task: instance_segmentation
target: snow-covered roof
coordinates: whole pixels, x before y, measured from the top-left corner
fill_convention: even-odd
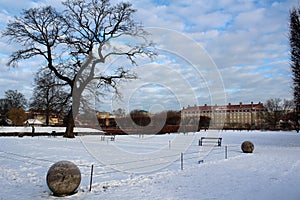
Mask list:
[[[24,124],[33,125],[43,125],[43,124],[40,120],[36,119],[29,119],[25,121]]]

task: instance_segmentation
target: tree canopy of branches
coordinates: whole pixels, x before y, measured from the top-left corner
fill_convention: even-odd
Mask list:
[[[13,108],[20,109],[25,109],[27,105],[27,101],[24,95],[16,90],[7,90],[5,93],[5,99],[7,100],[8,106],[9,109]]]
[[[296,116],[297,130],[299,133],[300,123],[300,19],[299,21],[300,13],[300,9],[294,8],[290,11],[290,32],[289,36],[290,42],[291,62],[290,66],[291,66],[292,71],[293,83],[293,90],[295,107],[296,111]]]
[[[111,130],[114,132],[124,133],[124,130],[128,134],[160,134],[165,133],[176,132],[180,126],[181,118],[181,111],[173,111],[171,110],[158,113],[152,114],[145,110],[134,109],[130,113],[126,115],[124,110],[118,109],[114,112],[115,118],[107,120],[107,118],[99,117],[99,122],[103,128],[110,128],[114,126],[118,129]],[[112,131],[108,129],[107,131]],[[105,123],[108,122],[108,124]]]
[[[141,126],[146,126],[150,124],[151,120],[150,116],[149,118],[149,113],[147,111],[139,110],[134,110],[130,112],[130,116],[132,120],[136,125]]]
[[[121,62],[117,68],[99,72],[96,68],[98,64],[108,63],[110,59],[115,59],[118,57],[125,58],[135,65],[136,59],[142,56],[151,57],[155,55],[151,42],[147,41],[147,34],[141,25],[133,19],[133,15],[136,11],[131,4],[122,2],[115,5],[110,4],[110,0],[67,0],[63,2],[65,10],[60,12],[50,6],[25,10],[21,14],[21,16],[8,23],[3,35],[9,38],[11,42],[15,42],[22,45],[22,49],[15,51],[11,56],[8,64],[14,66],[21,60],[37,57],[42,58],[41,63],[46,64],[48,68],[56,77],[69,86],[72,97],[72,106],[67,117],[67,128],[64,137],[74,137],[73,129],[75,125],[74,120],[79,111],[79,107],[83,92],[87,85],[92,81],[97,81],[98,88],[103,89],[109,88],[117,92],[118,84],[120,80],[136,78],[135,74],[130,73],[129,68],[124,67]],[[128,38],[132,39],[130,43]]]
[[[1,98],[0,101],[0,114],[3,118],[9,110],[10,108],[10,104],[9,100],[5,99],[6,98]]]
[[[63,86],[55,76],[49,69],[42,69],[37,72],[34,80],[35,84],[33,94],[32,101],[30,105],[30,109],[36,111],[44,113],[46,117],[46,125],[49,125],[50,117],[51,114],[62,115],[66,112],[66,108],[70,108],[70,95],[63,90],[64,88]]]
[[[275,98],[273,99],[268,99],[265,104],[265,106],[267,110],[264,117],[267,124],[271,129],[275,129],[276,127],[279,123],[281,121],[285,123],[292,120],[294,121],[291,115],[293,113],[291,112],[294,108],[294,105],[293,100],[287,100],[285,99],[283,100],[279,98]]]

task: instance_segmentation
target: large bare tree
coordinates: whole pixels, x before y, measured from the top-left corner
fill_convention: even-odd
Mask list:
[[[111,5],[109,0],[68,0],[62,3],[66,9],[60,13],[50,6],[39,8],[33,8],[22,12],[20,17],[16,17],[13,21],[9,22],[3,35],[7,37],[12,41],[22,45],[21,49],[13,53],[8,64],[13,66],[21,60],[28,59],[35,57],[42,57],[41,64],[46,64],[49,69],[54,73],[56,77],[65,82],[69,87],[73,105],[68,114],[67,119],[67,128],[64,137],[74,137],[74,118],[78,113],[83,91],[91,81],[97,80],[100,89],[113,88],[116,92],[119,80],[136,78],[134,74],[130,73],[128,67],[123,67],[121,61],[116,69],[98,73],[96,68],[98,64],[107,63],[109,59],[120,57],[125,58],[134,64],[139,56],[146,56],[150,57],[156,54],[151,49],[152,44],[146,40],[147,35],[140,23],[135,21],[133,15],[137,11],[128,3],[120,3],[115,5]],[[131,39],[139,38],[135,40]]]

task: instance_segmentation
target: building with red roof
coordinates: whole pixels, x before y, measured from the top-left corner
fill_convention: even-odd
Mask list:
[[[229,103],[228,105],[218,105],[210,106],[206,104],[203,106],[189,106],[182,109],[181,113],[182,119],[193,119],[192,121],[196,119],[200,120],[200,116],[210,118],[210,128],[241,129],[259,129],[263,126],[264,121],[263,117],[265,112],[267,111],[263,104],[259,102],[259,103],[255,104],[252,102],[249,104],[243,104],[242,102],[239,104],[233,104]],[[184,120],[188,123],[196,123],[188,120]]]

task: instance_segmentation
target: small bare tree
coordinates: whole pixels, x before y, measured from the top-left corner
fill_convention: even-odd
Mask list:
[[[265,104],[267,111],[265,114],[265,119],[268,124],[270,127],[270,128],[274,129],[279,122],[283,120],[286,121],[290,120],[290,118],[289,114],[291,114],[293,109],[294,109],[294,104],[293,100],[289,100],[283,99],[283,102],[281,98],[276,98],[274,99],[268,99]]]
[[[92,81],[97,80],[100,89],[106,89],[111,88],[117,92],[118,84],[119,80],[137,78],[131,72],[120,63],[118,68],[97,73],[96,70],[97,65],[107,63],[109,59],[120,57],[125,58],[135,65],[137,57],[145,55],[151,58],[155,53],[151,49],[152,44],[146,40],[147,35],[142,26],[133,19],[133,14],[137,11],[128,3],[120,3],[112,6],[108,0],[68,0],[63,3],[65,10],[60,13],[50,6],[25,10],[21,13],[21,17],[16,17],[13,21],[9,22],[6,29],[2,34],[12,41],[21,44],[23,48],[13,53],[8,64],[14,66],[18,61],[35,57],[40,57],[47,63],[47,67],[54,73],[56,77],[67,84],[70,89],[69,95],[72,96],[73,107],[68,111],[67,122],[67,127],[65,137],[74,137],[73,129],[75,125],[74,120],[79,111],[79,107],[83,92],[87,86]],[[139,38],[139,40],[131,40],[130,43],[128,38]]]
[[[30,109],[34,111],[41,111],[45,114],[46,120],[46,125],[49,125],[50,120],[50,116],[53,114],[58,115],[62,115],[66,112],[66,108],[70,108],[70,96],[64,89],[65,84],[59,82],[62,82],[47,68],[42,68],[37,72],[34,80],[35,86],[33,92],[33,94],[30,105]]]
[[[22,109],[26,109],[27,103],[27,101],[24,95],[20,92],[16,90],[9,90],[5,91],[5,100],[6,98],[9,105],[9,109],[13,108]]]

